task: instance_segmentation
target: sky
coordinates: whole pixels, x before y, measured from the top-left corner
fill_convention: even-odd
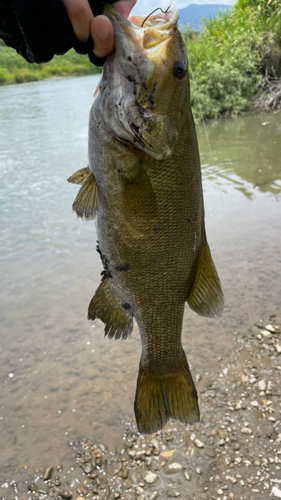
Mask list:
[[[165,9],[170,5],[178,9],[184,8],[191,4],[218,4],[231,5],[235,3],[235,0],[175,0],[171,1],[167,0],[138,0],[136,5],[132,13],[136,15],[146,15],[158,7]]]

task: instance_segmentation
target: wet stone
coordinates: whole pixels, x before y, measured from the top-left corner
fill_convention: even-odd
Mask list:
[[[197,448],[204,448],[204,443],[198,439],[197,438],[194,440],[194,444],[195,444]]]
[[[73,495],[72,496],[72,492],[64,491],[60,491],[59,494],[60,497],[65,500],[71,500]]]
[[[53,472],[54,468],[52,467],[48,467],[50,468],[47,468],[44,474],[43,478],[45,481],[50,480],[53,474]]]
[[[144,477],[144,479],[147,483],[152,484],[158,479],[158,478],[157,474],[154,473],[150,471],[148,471]]]

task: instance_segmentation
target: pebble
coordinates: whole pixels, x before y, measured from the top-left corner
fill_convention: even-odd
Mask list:
[[[218,443],[219,446],[224,446],[225,442],[225,440],[224,439],[220,439]]]
[[[72,492],[62,491],[60,491],[59,494],[64,500],[71,500],[72,498]]]
[[[271,337],[271,332],[269,332],[269,331],[265,329],[261,329],[260,332],[260,334],[264,337]]]
[[[202,474],[202,470],[198,467],[196,467],[196,469],[195,469],[197,474],[200,475]]]
[[[275,344],[275,348],[277,352],[277,353],[281,353],[281,344],[277,343]]]
[[[200,439],[196,439],[195,438],[194,443],[197,447],[198,448],[204,448],[204,443],[199,440]]]
[[[150,497],[149,500],[155,500],[158,494],[157,490],[156,492],[155,490]]]
[[[255,400],[251,402],[251,405],[254,407],[258,407],[259,405],[258,401]]]
[[[261,391],[265,391],[266,389],[267,384],[266,383],[262,378],[258,383],[257,385],[259,390]]]
[[[151,441],[151,445],[153,446],[153,451],[154,455],[159,455],[160,451],[159,445],[156,439],[154,437]]]
[[[250,434],[252,433],[251,429],[250,429],[247,427],[242,427],[241,429],[241,433],[244,434]]]
[[[271,491],[271,495],[273,495],[277,497],[281,498],[281,490],[275,486],[274,485]]]
[[[156,481],[158,477],[157,474],[154,473],[150,471],[148,471],[145,476],[144,479],[147,483],[152,484]]]
[[[168,466],[168,470],[171,472],[177,472],[181,470],[182,469],[182,465],[176,462],[173,463],[169,465]]]
[[[184,475],[186,480],[189,481],[190,481],[190,475],[185,471]]]
[[[48,467],[50,468],[47,468],[44,474],[43,479],[46,481],[50,479],[51,479],[51,476],[52,478],[54,468],[52,467]]]
[[[279,331],[278,327],[275,326],[271,324],[269,324],[265,326],[265,329],[273,333],[279,332]]]

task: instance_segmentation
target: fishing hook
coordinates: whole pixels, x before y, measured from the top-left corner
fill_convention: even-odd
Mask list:
[[[144,24],[150,16],[158,10],[161,10],[162,13],[166,14],[170,8],[170,6],[168,6],[168,7],[164,12],[161,7],[157,8],[150,13],[144,20],[141,26],[142,28],[144,25]]]

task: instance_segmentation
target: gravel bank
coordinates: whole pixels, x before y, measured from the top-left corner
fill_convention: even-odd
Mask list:
[[[92,500],[148,500],[176,498],[180,500],[255,499],[281,498],[281,330],[272,316],[269,321],[256,325],[244,335],[236,333],[234,337],[234,345],[227,359],[221,360],[219,372],[206,373],[203,377],[196,375],[200,396],[201,422],[191,427],[172,421],[161,431],[151,436],[143,436],[138,433],[134,422],[124,422],[123,446],[118,450],[112,450],[109,443],[103,444],[85,440],[81,443],[69,443],[73,451],[73,463],[71,481],[61,465],[38,470],[28,485],[27,498],[34,500],[67,499],[80,500],[88,498]],[[17,485],[9,483],[9,496],[2,498],[11,498],[11,488],[16,498]]]

